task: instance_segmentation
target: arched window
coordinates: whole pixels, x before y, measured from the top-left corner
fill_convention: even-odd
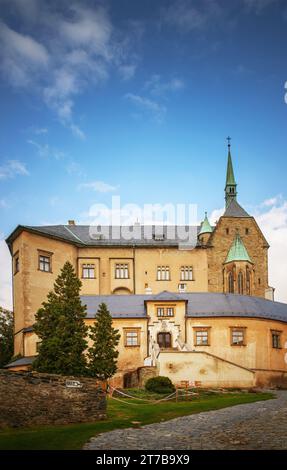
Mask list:
[[[231,271],[228,275],[228,287],[229,293],[234,293],[234,277],[232,272]]]
[[[238,277],[238,292],[239,294],[243,294],[243,273],[241,272],[239,272]]]
[[[250,272],[248,268],[247,267],[246,274],[246,291],[247,295],[251,295],[251,291],[250,278]]]

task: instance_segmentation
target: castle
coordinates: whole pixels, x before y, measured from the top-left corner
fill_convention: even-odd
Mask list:
[[[73,220],[67,225],[45,226],[18,226],[7,239],[13,262],[13,293],[15,321],[15,354],[22,357],[7,366],[17,371],[29,368],[37,352],[39,340],[33,331],[34,316],[46,297],[65,262],[70,260],[82,282],[82,302],[87,305],[87,325],[92,323],[99,304],[105,301],[112,315],[114,325],[120,332],[118,371],[113,382],[121,387],[142,381],[142,376],[156,374],[169,376],[175,383],[184,381],[204,386],[249,387],[255,385],[281,384],[287,382],[287,364],[285,358],[287,343],[287,305],[273,301],[273,290],[268,283],[268,244],[255,219],[246,212],[237,201],[237,185],[235,180],[229,142],[225,194],[225,212],[212,227],[206,214],[201,226],[184,227],[196,236],[196,244],[192,250],[180,246],[179,227],[164,226],[160,230],[155,226],[145,227],[138,225],[125,229],[137,234],[136,238],[123,236],[123,227],[103,227],[102,234],[91,235],[90,226],[77,226]]]

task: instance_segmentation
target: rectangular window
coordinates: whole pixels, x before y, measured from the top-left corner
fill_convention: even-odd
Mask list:
[[[174,315],[174,307],[157,307],[157,316],[160,317],[173,317]]]
[[[174,316],[174,308],[172,307],[168,307],[166,310],[166,311],[167,316],[171,316],[170,317]]]
[[[39,255],[39,270],[45,272],[51,272],[51,256],[45,255]]]
[[[271,332],[272,336],[272,348],[279,349],[281,348],[281,333],[280,331],[276,331],[272,330]]]
[[[180,283],[178,286],[178,291],[181,292],[186,292],[187,286],[187,284],[185,283]]]
[[[169,281],[170,279],[170,270],[169,266],[158,266],[157,269],[157,280],[160,281]]]
[[[193,280],[193,270],[192,266],[182,266],[180,272],[180,280],[183,281],[189,281]]]
[[[118,279],[128,279],[129,277],[129,269],[128,264],[124,264],[118,263],[115,266],[115,278]]]
[[[125,333],[125,346],[139,346],[139,331],[137,330],[126,330]]]
[[[157,316],[160,317],[164,316],[164,308],[160,307],[158,308],[157,309]]]
[[[94,264],[83,264],[82,267],[82,278],[87,279],[94,279],[95,277],[95,268]]]
[[[244,346],[245,344],[245,328],[231,328],[231,345],[236,346]]]
[[[196,328],[195,331],[195,335],[194,340],[195,346],[209,346],[209,328]]]

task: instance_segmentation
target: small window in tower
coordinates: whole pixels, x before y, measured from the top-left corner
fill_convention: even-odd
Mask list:
[[[19,256],[17,255],[14,260],[14,274],[18,273],[19,271]]]
[[[245,228],[245,234],[248,235],[249,233],[249,229],[247,228]]]
[[[281,349],[281,333],[283,332],[279,331],[271,330],[272,340],[272,348],[277,349]]]
[[[229,293],[234,293],[234,277],[232,272],[229,272],[228,277],[228,289]]]
[[[229,235],[229,228],[226,228],[226,234]]]
[[[262,284],[261,283],[261,279],[259,277],[258,279],[258,285]]]
[[[243,273],[241,272],[239,272],[238,277],[238,292],[239,294],[243,294]]]
[[[38,257],[38,269],[43,272],[46,272],[51,273],[52,271],[52,266],[51,264],[52,258],[51,254],[42,254],[40,253]]]

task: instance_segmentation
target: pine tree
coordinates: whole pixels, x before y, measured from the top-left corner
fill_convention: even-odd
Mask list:
[[[94,325],[90,328],[90,332],[89,336],[93,343],[93,344],[88,350],[88,356],[89,362],[88,366],[89,370],[89,375],[98,379],[105,380],[113,376],[117,369],[117,358],[119,353],[116,348],[119,342],[120,337],[119,330],[114,329],[112,326],[112,318],[105,303],[100,303],[95,319]]]
[[[81,282],[76,275],[73,267],[70,262],[66,262],[54,284],[54,290],[48,294],[47,301],[43,303],[43,307],[39,309],[36,315],[36,322],[33,329],[41,341],[39,349],[39,354],[33,364],[33,368],[39,372],[54,373],[64,375],[85,375],[86,371],[86,358],[84,352],[87,347],[86,337],[88,330],[84,322],[86,314],[86,306],[81,305],[80,294]]]

